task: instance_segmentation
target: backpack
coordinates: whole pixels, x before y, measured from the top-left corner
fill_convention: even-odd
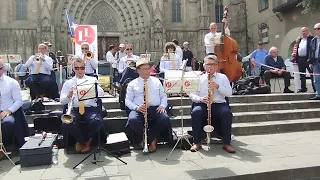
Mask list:
[[[269,94],[271,93],[271,89],[270,86],[259,85],[259,81],[260,77],[258,76],[250,76],[239,80],[236,82],[235,83],[233,87],[233,95],[240,95],[257,94]]]

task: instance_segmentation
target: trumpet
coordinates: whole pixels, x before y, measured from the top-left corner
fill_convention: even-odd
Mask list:
[[[84,60],[91,60],[89,59],[93,58],[93,53],[91,51],[87,51],[84,55]]]
[[[144,122],[145,120],[144,129],[144,148],[142,152],[144,153],[148,153],[149,152],[147,140],[148,123],[147,116],[147,109],[146,112],[144,114]],[[144,103],[146,106],[146,110],[148,106],[148,95],[147,80],[144,80]]]
[[[69,103],[68,104],[68,108],[65,115],[64,113],[61,117],[61,121],[66,124],[71,124],[73,121],[73,119],[71,115],[71,112],[73,108],[74,98],[75,100],[76,91],[74,91],[74,92]]]
[[[213,133],[214,128],[211,124],[211,105],[213,98],[213,89],[209,88],[209,85],[212,80],[212,76],[210,72],[210,70],[209,69],[208,76],[208,95],[209,101],[207,105],[208,116],[207,114],[208,118],[207,119],[207,125],[203,127],[203,129],[206,133],[206,140],[208,147],[209,148],[210,148],[211,134],[212,131]]]

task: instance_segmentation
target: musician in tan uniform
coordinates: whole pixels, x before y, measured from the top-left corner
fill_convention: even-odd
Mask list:
[[[228,78],[223,74],[217,72],[218,66],[218,58],[214,55],[207,55],[204,60],[204,67],[207,73],[200,76],[200,91],[196,92],[190,93],[190,97],[193,102],[191,114],[194,143],[190,150],[194,152],[199,150],[201,147],[200,143],[201,139],[201,134],[204,132],[203,127],[207,125],[208,111],[207,105],[210,103],[212,111],[211,112],[211,119],[209,120],[217,133],[217,134],[221,136],[223,141],[223,149],[230,153],[235,153],[235,149],[230,145],[231,139],[232,117],[233,117],[232,113],[228,104],[224,98],[232,95],[232,89],[229,82]],[[212,89],[213,102],[209,102],[208,88]],[[208,82],[208,72],[210,72],[212,82]]]
[[[93,136],[103,125],[103,120],[101,111],[98,107],[97,100],[95,99],[84,100],[79,102],[78,99],[77,93],[74,93],[76,85],[77,85],[77,81],[87,80],[91,82],[95,82],[96,78],[89,76],[85,75],[85,71],[86,65],[81,56],[76,56],[72,59],[74,60],[73,67],[73,71],[75,72],[75,76],[73,78],[66,81],[63,86],[60,97],[60,104],[64,105],[68,104],[71,100],[73,96],[75,97],[73,103],[73,108],[71,112],[71,115],[73,119],[73,123],[69,124],[63,124],[63,130],[70,133],[77,141],[75,147],[76,151],[81,152],[85,152],[89,151],[91,142]],[[97,88],[99,97],[103,97],[104,93],[103,89],[99,86]],[[84,130],[80,125],[80,120],[87,121],[87,126]]]

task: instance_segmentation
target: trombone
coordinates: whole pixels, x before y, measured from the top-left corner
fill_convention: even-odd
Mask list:
[[[73,104],[75,99],[76,93],[75,89],[73,93],[73,94],[69,103],[68,102],[68,107],[66,113],[61,116],[61,121],[66,124],[71,124],[73,121],[73,119],[71,115],[71,112],[73,108]]]

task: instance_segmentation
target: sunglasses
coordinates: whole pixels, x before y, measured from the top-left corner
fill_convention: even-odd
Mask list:
[[[83,50],[88,50],[88,48],[80,48]]]
[[[125,50],[129,51],[130,50],[134,50],[132,48],[128,48]]]
[[[314,28],[314,30],[320,30],[320,28]]]
[[[85,67],[81,66],[83,67],[74,67],[75,70],[85,70]]]

